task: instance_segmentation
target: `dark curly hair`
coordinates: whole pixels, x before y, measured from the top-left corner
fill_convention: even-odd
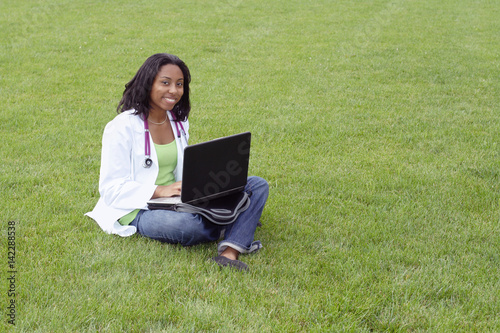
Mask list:
[[[125,85],[125,90],[117,108],[117,112],[120,113],[134,108],[136,114],[140,115],[147,119],[149,115],[150,105],[150,95],[153,83],[162,66],[169,64],[177,65],[182,71],[184,78],[184,90],[183,95],[180,100],[171,111],[174,115],[177,121],[183,121],[187,120],[190,111],[189,86],[191,78],[189,70],[186,64],[180,59],[177,56],[165,53],[159,53],[151,56],[145,61],[131,81]]]

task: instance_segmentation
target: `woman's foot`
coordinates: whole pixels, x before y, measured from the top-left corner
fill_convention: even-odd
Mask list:
[[[228,246],[224,250],[219,256],[211,258],[211,260],[215,261],[220,267],[228,267],[237,269],[241,271],[248,271],[249,269],[247,265],[241,261],[238,260],[238,258],[240,253],[236,250]]]
[[[225,257],[231,260],[238,260],[239,255],[240,253],[236,250],[229,246],[224,249],[224,251],[219,255]]]

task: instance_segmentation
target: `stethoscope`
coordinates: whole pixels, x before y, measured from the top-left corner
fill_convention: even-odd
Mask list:
[[[150,137],[149,139],[150,134],[148,122],[146,118],[144,120],[145,143],[145,159],[143,163],[143,167],[145,168],[149,168],[153,165],[153,161],[151,158]],[[183,136],[187,135],[186,134],[183,126],[182,123],[176,121],[176,117],[172,112],[171,114],[172,118],[174,121],[176,127],[177,137],[178,138],[182,137],[181,136],[181,131]],[[180,128],[179,130],[179,126],[180,124]]]

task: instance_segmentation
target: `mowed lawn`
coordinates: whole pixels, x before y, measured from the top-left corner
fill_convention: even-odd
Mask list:
[[[500,332],[500,230],[499,226],[500,172],[500,2],[487,0],[369,1],[259,1],[74,1],[1,1],[0,6],[0,134],[1,234],[0,331],[47,332]],[[252,268],[249,274],[220,269],[206,260],[216,252],[216,243],[187,248],[155,242],[138,236],[122,238],[105,234],[84,213],[92,209],[98,198],[101,138],[104,125],[113,118],[124,87],[147,57],[160,51],[176,54],[189,65],[192,75],[191,144],[244,131],[252,131],[250,173],[268,179],[271,193],[256,236],[265,246],[259,253],[242,258]]]

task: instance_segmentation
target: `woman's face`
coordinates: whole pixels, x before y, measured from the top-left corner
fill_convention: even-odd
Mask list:
[[[178,103],[183,95],[184,91],[184,77],[182,71],[177,65],[168,64],[161,67],[154,80],[150,95],[150,103],[151,111],[161,111],[172,110],[176,103]]]

